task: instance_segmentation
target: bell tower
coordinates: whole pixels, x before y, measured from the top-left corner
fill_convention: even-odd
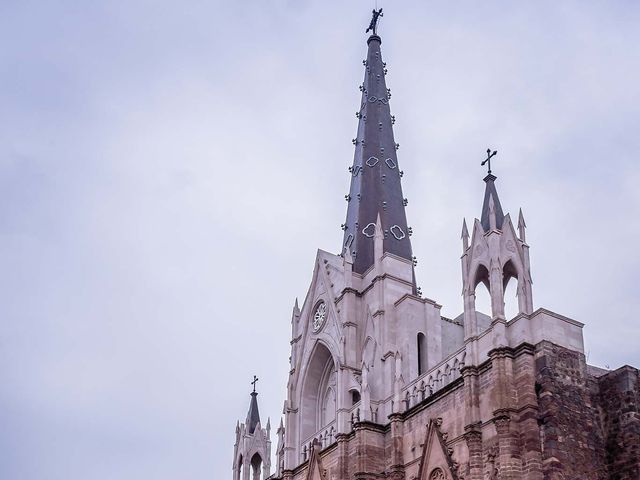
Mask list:
[[[481,283],[488,289],[491,302],[491,320],[505,320],[505,308],[504,293],[508,282],[512,279],[517,282],[518,314],[529,314],[533,313],[532,288],[529,254],[529,247],[526,242],[524,217],[520,209],[517,227],[517,234],[509,214],[504,215],[495,184],[496,177],[490,171],[484,179],[486,186],[480,220],[475,218],[470,243],[466,220],[463,221],[462,236],[463,247],[462,264],[465,339],[477,336],[480,332],[475,302],[477,289]]]
[[[270,476],[271,451],[270,428],[270,420],[267,421],[266,428],[262,428],[258,407],[255,385],[258,380],[254,375],[253,390],[250,394],[251,400],[245,423],[238,422],[236,428],[236,438],[234,447],[233,468],[233,480],[264,480]]]

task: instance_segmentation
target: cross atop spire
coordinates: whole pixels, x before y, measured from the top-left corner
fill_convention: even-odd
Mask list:
[[[368,48],[367,57],[363,62],[365,69],[364,82],[359,86],[362,94],[360,107],[356,113],[358,120],[357,136],[353,141],[355,148],[354,162],[350,168],[351,178],[350,193],[344,197],[348,201],[347,218],[342,227],[344,231],[342,251],[348,250],[353,260],[353,271],[362,274],[374,264],[374,240],[378,218],[380,219],[382,233],[383,253],[390,253],[412,262],[412,252],[409,236],[411,232],[407,225],[405,206],[407,202],[402,193],[401,180],[403,173],[399,167],[396,151],[400,147],[395,141],[392,126],[396,119],[391,115],[389,102],[392,92],[387,88],[385,78],[387,70],[381,55],[381,38],[374,34],[367,39]],[[374,14],[370,28],[374,30],[377,19],[376,13],[383,14],[381,10]]]
[[[378,18],[383,16],[383,10],[381,7],[377,12],[374,8],[374,10],[372,10],[372,19],[369,26],[365,32],[366,33],[367,33],[372,30],[372,35],[377,36],[377,24],[379,20],[380,19]]]
[[[491,172],[491,158],[497,154],[497,151],[490,152],[492,151],[489,147],[487,150],[487,158],[481,163],[481,167],[488,163],[488,173],[490,176]]]
[[[255,383],[259,380],[254,374],[254,380],[255,381],[251,382],[254,388],[252,392],[250,393],[251,397],[250,406],[247,414],[246,425],[249,433],[253,434],[257,426],[260,422],[260,418],[257,401],[257,396],[258,394],[255,389]]]

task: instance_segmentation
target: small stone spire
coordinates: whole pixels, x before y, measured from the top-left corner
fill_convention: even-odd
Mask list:
[[[461,235],[461,238],[463,242],[463,253],[467,251],[469,247],[469,233],[467,228],[466,219],[463,219],[463,223]]]
[[[520,239],[523,243],[526,243],[526,234],[525,236],[526,225],[522,211],[521,207],[519,210],[518,227],[517,225],[518,230],[518,234]]]
[[[250,478],[268,478],[270,474],[271,454],[270,419],[267,420],[266,429],[262,426],[258,409],[256,385],[258,379],[255,375],[252,382],[253,390],[250,394],[251,398],[245,423],[236,426],[236,441],[234,449],[233,474],[233,480],[246,480]]]
[[[253,391],[250,393],[251,397],[250,405],[247,416],[246,424],[249,434],[253,434],[257,426],[260,422],[260,417],[258,408],[257,397],[258,394],[255,389],[255,386],[258,380],[258,379],[255,375],[252,383],[253,387]]]
[[[406,200],[402,194],[401,179],[402,173],[399,168],[396,152],[399,146],[395,141],[392,126],[395,120],[390,111],[389,101],[391,94],[386,85],[385,76],[387,71],[381,55],[381,38],[377,35],[371,35],[367,41],[368,47],[367,58],[363,62],[365,69],[364,81],[360,88],[362,95],[360,107],[356,113],[358,120],[357,136],[353,141],[355,148],[354,162],[351,168],[351,184],[349,194],[344,197],[348,202],[346,221],[343,226],[344,234],[341,252],[348,248],[353,258],[353,271],[362,274],[374,264],[374,238],[376,234],[376,224],[379,216],[383,235],[383,253],[391,253],[409,261],[413,259],[405,210]]]
[[[495,180],[498,178],[492,174],[488,174],[484,179],[486,185],[481,217],[480,222],[485,232],[495,228],[501,231],[504,219],[504,215],[497,192],[495,185]],[[495,215],[495,227],[493,226],[491,216]]]

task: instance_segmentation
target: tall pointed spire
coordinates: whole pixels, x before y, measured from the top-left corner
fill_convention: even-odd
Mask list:
[[[352,177],[350,191],[346,198],[349,203],[346,221],[343,226],[344,232],[342,251],[348,248],[353,258],[353,270],[357,273],[363,273],[374,264],[374,241],[377,220],[379,215],[383,233],[383,253],[390,253],[411,261],[412,253],[405,211],[406,201],[402,193],[401,180],[402,173],[399,168],[396,152],[399,145],[395,143],[392,125],[395,121],[390,112],[389,101],[391,94],[385,83],[386,65],[382,60],[380,47],[382,39],[377,35],[371,35],[367,41],[368,47],[367,59],[363,61],[365,68],[364,82],[361,86],[362,96],[360,107],[356,115],[359,120],[353,165],[350,169]]]
[[[485,232],[489,231],[492,227],[492,216],[495,215],[495,227],[498,229],[502,229],[504,214],[500,203],[495,185],[495,181],[497,177],[490,173],[484,178],[486,185],[481,217],[481,224]]]

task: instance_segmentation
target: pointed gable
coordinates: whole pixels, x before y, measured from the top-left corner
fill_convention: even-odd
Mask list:
[[[321,447],[317,440],[315,440],[312,447],[310,456],[309,461],[307,473],[305,480],[328,480],[326,473],[322,465],[321,459],[319,455],[319,451]]]
[[[455,465],[448,450],[442,433],[439,427],[441,419],[435,420],[431,419],[428,425],[422,452],[418,476],[418,480],[458,480]]]

